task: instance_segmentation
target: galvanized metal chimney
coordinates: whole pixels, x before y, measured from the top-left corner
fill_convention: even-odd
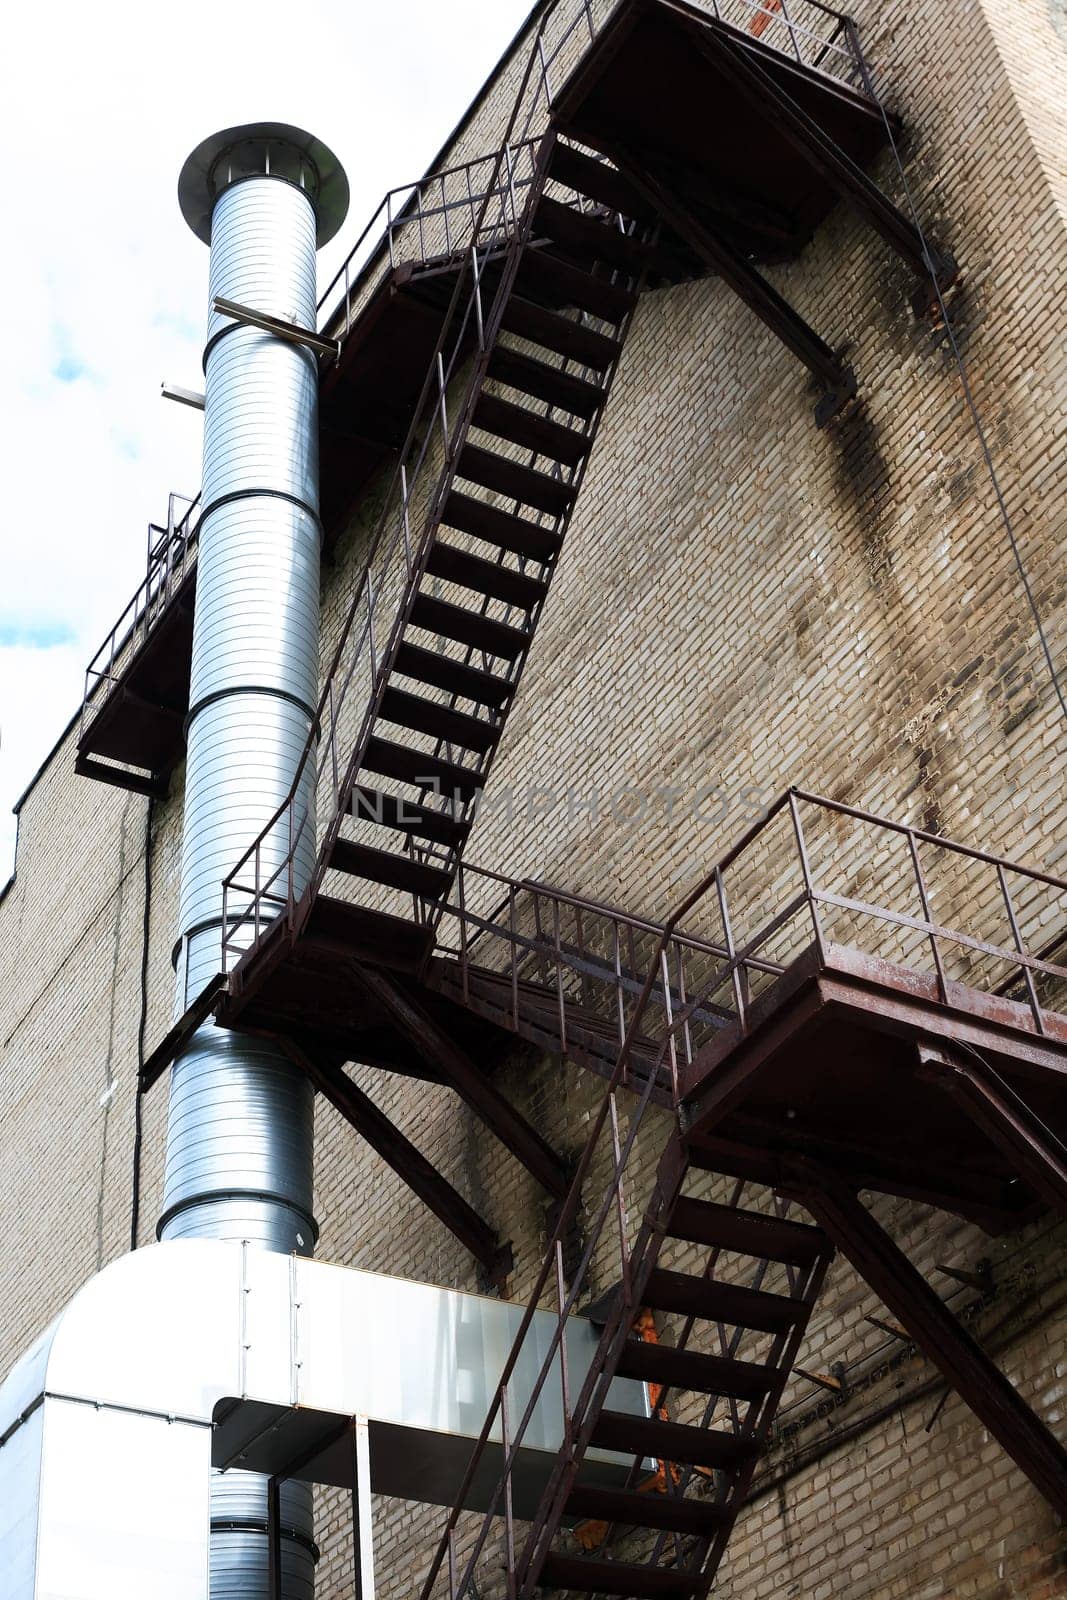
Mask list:
[[[220,968],[223,880],[287,795],[314,719],[318,690],[319,550],[316,356],[308,347],[215,310],[216,297],[314,333],[316,315],[316,249],[336,232],[348,208],[348,181],[332,152],[305,132],[277,122],[226,129],[200,144],[182,168],[178,200],[193,231],[211,246],[203,474],[181,870],[177,1010],[180,1014]],[[246,1240],[269,1250],[311,1255],[316,1235],[312,1196],[313,1093],[310,1085],[275,1044],[241,1036],[203,1026],[174,1065],[171,1082],[164,1203],[158,1236]],[[216,1476],[212,1494],[212,1598],[267,1600],[266,1479],[234,1472]],[[313,1563],[310,1490],[294,1483],[282,1505],[285,1600],[311,1596]],[[268,875],[288,849],[288,829],[280,827],[262,856]],[[315,844],[313,824],[304,831],[296,887],[311,873]],[[314,806],[310,762],[302,806]]]

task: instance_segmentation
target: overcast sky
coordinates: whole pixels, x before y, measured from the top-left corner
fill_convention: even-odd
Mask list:
[[[4,361],[0,411],[0,462],[4,484],[0,546],[0,886],[11,869],[14,839],[11,807],[80,702],[84,667],[143,576],[147,523],[164,516],[169,489],[193,494],[200,485],[200,415],[158,398],[162,378],[198,389],[207,282],[207,251],[186,228],[176,204],[176,175],[191,147],[217,128],[258,118],[304,125],[334,148],[346,167],[353,195],[349,220],[318,263],[323,287],[386,190],[422,173],[530,8],[531,0],[304,0],[284,6],[273,0],[191,0],[162,8],[118,0],[53,4],[15,7],[6,15],[0,77],[6,195],[0,266]]]

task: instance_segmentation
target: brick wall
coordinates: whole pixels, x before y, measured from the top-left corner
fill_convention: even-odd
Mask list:
[[[830,433],[816,433],[803,370],[716,280],[655,292],[643,300],[492,783],[518,796],[510,817],[490,806],[475,828],[469,857],[514,875],[529,873],[652,915],[663,914],[767,798],[791,781],[1056,871],[1065,868],[1062,787],[1064,731],[944,335],[912,320],[907,272],[879,241],[841,206],[799,261],[770,275],[796,306],[857,368],[861,405]],[[1067,26],[1059,0],[863,1],[854,10],[880,85],[905,119],[904,158],[922,218],[966,269],[954,318],[1034,591],[1057,660],[1067,661],[1063,548],[1067,502],[1057,471],[1065,432],[1067,216],[1057,118]],[[0,903],[0,1184],[7,1225],[0,1367],[5,1367],[98,1266],[127,1249],[147,803],[74,777],[68,736],[22,806],[17,878]],[[851,1394],[839,1401],[796,1379],[757,1496],[739,1524],[720,1584],[728,1596],[1006,1597],[1067,1593],[1062,1540],[1040,1498],[954,1397],[938,1411],[937,1375],[863,1319],[878,1307],[848,1268],[836,1263],[800,1364],[821,1371],[844,1361]],[[993,1258],[996,1296],[972,1310],[974,1328],[1051,1425],[1063,1427],[1063,1311],[1057,1281],[1063,1234],[1045,1224],[1003,1242],[903,1202],[881,1203],[880,1216],[921,1265]],[[327,1106],[317,1111],[317,1196],[322,1258],[474,1289],[478,1275],[468,1255]],[[536,1272],[544,1239],[543,1193],[448,1093],[362,1067],[354,1076],[516,1249],[508,1292],[521,1298]],[[602,1085],[588,1074],[519,1048],[496,1068],[507,1092],[566,1155],[579,1151]],[[147,1035],[151,1044],[170,1022],[181,777],[153,820]],[[429,1558],[440,1511],[384,1501],[375,1508],[381,1594],[408,1596]],[[344,542],[323,594],[326,646],[338,626],[372,522],[370,501]],[[321,1600],[347,1594],[347,1507],[323,1495]],[[166,1094],[161,1084],[147,1100],[142,1240],[151,1237],[159,1205]],[[447,159],[478,155],[500,131],[523,63],[514,60]],[[681,792],[628,821],[619,785]],[[887,156],[876,176],[899,202],[900,179]],[[647,1183],[655,1151],[650,1137],[638,1163]]]

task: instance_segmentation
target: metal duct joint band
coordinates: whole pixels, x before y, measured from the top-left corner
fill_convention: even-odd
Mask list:
[[[229,1519],[212,1517],[210,1525],[214,1532],[251,1532],[266,1536],[270,1531],[268,1522],[252,1519]],[[304,1531],[280,1524],[278,1530],[281,1539],[291,1539],[305,1548],[317,1565],[321,1557],[321,1550],[315,1541]]]
[[[305,713],[316,727],[317,734],[317,706],[312,706],[285,690],[269,686],[241,684],[229,688],[217,690],[206,696],[189,710],[183,724],[186,735],[196,716],[205,709],[230,696],[259,694],[273,696],[286,701]]]
[[[322,521],[316,509],[294,496],[280,490],[264,488],[239,489],[218,498],[203,510],[195,526],[198,534],[202,525],[211,514],[227,504],[244,499],[271,496],[289,501],[314,519],[322,536],[324,532]]]
[[[286,1195],[261,1189],[232,1188],[213,1190],[206,1203],[203,1196],[195,1196],[177,1203],[162,1214],[157,1223],[156,1236],[160,1241],[167,1231],[169,1237],[180,1237],[182,1232],[170,1228],[170,1224],[185,1212],[208,1203],[215,1205],[230,1201],[249,1200],[259,1203],[284,1207],[304,1221],[313,1244],[318,1242],[319,1234],[319,1225],[310,1211],[302,1211]]]

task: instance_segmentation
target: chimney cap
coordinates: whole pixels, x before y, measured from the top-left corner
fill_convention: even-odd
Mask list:
[[[240,125],[219,131],[201,142],[185,161],[179,177],[178,196],[183,216],[196,236],[210,245],[212,214],[217,197],[231,182],[261,173],[283,178],[305,189],[312,201],[317,219],[316,244],[320,248],[336,234],[348,212],[349,184],[339,160],[326,145],[306,131],[286,123],[266,121]]]

